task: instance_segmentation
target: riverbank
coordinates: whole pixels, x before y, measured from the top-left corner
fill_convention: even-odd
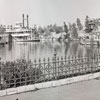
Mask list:
[[[13,95],[2,97],[0,97],[0,100],[16,100],[17,97],[20,100],[100,100],[100,77],[99,79],[95,79],[87,81],[85,81],[81,82],[68,85],[61,86],[57,87],[48,88],[35,91],[23,93],[19,94]]]

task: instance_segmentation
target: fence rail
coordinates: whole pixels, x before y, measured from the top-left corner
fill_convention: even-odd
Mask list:
[[[84,56],[68,57],[57,57],[56,52],[51,60],[50,58],[41,60],[42,59],[36,60],[35,58],[34,62],[30,61],[30,60],[28,61],[24,60],[24,59],[11,62],[0,62],[0,90],[6,89],[9,88],[21,86],[25,85],[38,83],[48,81],[61,79],[75,76],[82,75],[90,73],[92,73],[100,71],[100,55],[98,54],[94,54],[87,57],[88,56]]]

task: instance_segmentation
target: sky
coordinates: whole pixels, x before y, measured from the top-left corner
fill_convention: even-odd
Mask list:
[[[7,25],[13,25],[17,22],[22,22],[22,14],[28,14],[29,16],[29,18],[30,26],[39,25],[44,26],[52,24],[63,25],[63,22],[70,23],[76,22],[76,18],[80,18],[82,22],[83,23],[85,19],[86,14],[87,15],[91,18],[100,18],[100,0],[0,0],[0,24]]]

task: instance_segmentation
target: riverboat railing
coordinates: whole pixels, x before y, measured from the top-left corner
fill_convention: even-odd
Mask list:
[[[55,80],[63,79],[65,78],[77,76],[100,71],[100,54],[94,54],[89,56],[85,56],[65,57],[57,57],[57,54],[55,53],[53,58],[51,60],[50,58],[41,60],[42,59],[37,60],[35,59],[33,63],[30,59],[29,61],[23,60],[25,59],[9,62],[0,62],[0,90],[6,89],[9,88],[22,86],[32,84],[43,82]]]

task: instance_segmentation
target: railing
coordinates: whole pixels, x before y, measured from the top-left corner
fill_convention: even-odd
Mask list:
[[[15,87],[31,84],[33,84],[43,82],[54,80],[62,79],[65,78],[72,77],[80,75],[89,74],[87,73],[92,73],[100,71],[100,55],[94,54],[87,57],[88,56],[84,56],[68,57],[57,57],[56,52],[51,60],[50,58],[46,59],[44,58],[43,60],[39,59],[37,62],[36,58],[33,63],[29,60],[29,61],[24,60],[20,60],[12,62],[1,62],[0,65],[0,88],[1,90],[4,89]]]

